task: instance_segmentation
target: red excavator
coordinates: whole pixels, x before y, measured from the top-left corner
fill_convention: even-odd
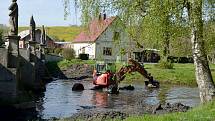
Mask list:
[[[159,86],[159,82],[153,79],[153,76],[145,70],[144,66],[143,66],[139,63],[136,61],[132,59],[129,59],[128,63],[130,64],[127,66],[123,66],[118,72],[114,73],[109,70],[106,70],[106,72],[102,73],[99,72],[99,70],[101,67],[101,66],[105,67],[105,65],[101,65],[96,67],[96,71],[95,69],[93,75],[94,81],[93,79],[93,84],[97,86],[94,87],[94,89],[108,88],[109,91],[107,92],[114,93],[118,92],[118,84],[125,78],[126,74],[127,73],[138,72],[146,78],[149,80],[144,82],[147,87],[153,87],[158,88]]]

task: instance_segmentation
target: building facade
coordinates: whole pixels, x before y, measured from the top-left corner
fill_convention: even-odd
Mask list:
[[[97,61],[115,62],[116,60],[127,61],[127,60],[129,56],[129,51],[131,54],[132,49],[134,46],[130,41],[128,36],[123,27],[123,25],[118,25],[118,22],[121,21],[118,17],[109,17],[111,18],[106,18],[94,20],[90,23],[88,29],[78,35],[73,42],[74,44],[74,48],[77,57],[80,54],[89,54],[89,58],[92,59],[99,60]]]

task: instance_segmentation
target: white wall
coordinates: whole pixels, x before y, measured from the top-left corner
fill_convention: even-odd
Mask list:
[[[122,55],[120,54],[120,50],[123,48],[128,52],[130,49],[132,53],[132,50],[135,46],[129,40],[128,34],[125,31],[124,27],[116,25],[117,23],[117,18],[102,34],[96,41],[96,43],[74,43],[74,49],[76,52],[76,56],[78,56],[81,52],[82,54],[82,49],[80,48],[86,47],[85,49],[85,53],[90,55],[90,59],[95,59],[101,61],[111,62],[115,62],[117,58],[117,56],[120,56],[122,61],[127,61],[128,57],[128,54]],[[112,54],[111,56],[105,55],[103,55],[103,49],[104,47],[108,47],[112,48]],[[114,42],[113,37],[115,32],[119,32],[120,34],[120,39],[118,40],[118,44],[117,42]]]
[[[95,43],[74,43],[74,49],[76,53],[76,57],[78,57],[79,54],[83,53],[84,49],[82,48],[85,48],[85,54],[89,54],[89,58],[91,59],[95,59]]]
[[[115,62],[117,58],[117,56],[120,56],[122,61],[127,61],[128,57],[128,54],[122,55],[121,55],[120,51],[123,47],[127,52],[132,47],[129,41],[128,37],[126,33],[122,27],[118,27],[117,25],[114,25],[115,23],[116,22],[112,23],[106,31],[100,36],[96,42],[96,60],[100,60],[108,62]],[[108,47],[112,48],[112,54],[111,56],[103,55],[103,49],[104,47]],[[116,43],[113,39],[114,34],[115,32],[119,32],[120,36],[119,40]]]

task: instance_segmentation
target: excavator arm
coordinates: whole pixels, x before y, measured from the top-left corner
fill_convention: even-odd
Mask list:
[[[136,61],[132,59],[129,59],[128,63],[130,64],[127,66],[122,67],[116,74],[116,82],[117,84],[124,80],[124,79],[126,75],[126,73],[138,72],[147,79],[149,80],[148,84],[151,83],[151,84],[156,86],[157,88],[159,85],[159,83],[157,81],[153,80],[153,76],[145,70],[144,66],[143,66],[139,63]],[[155,83],[156,81],[156,85]]]

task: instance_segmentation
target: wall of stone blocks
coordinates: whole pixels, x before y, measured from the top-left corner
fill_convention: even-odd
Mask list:
[[[0,48],[0,64],[3,66],[7,67],[7,56],[8,50],[4,48]]]

